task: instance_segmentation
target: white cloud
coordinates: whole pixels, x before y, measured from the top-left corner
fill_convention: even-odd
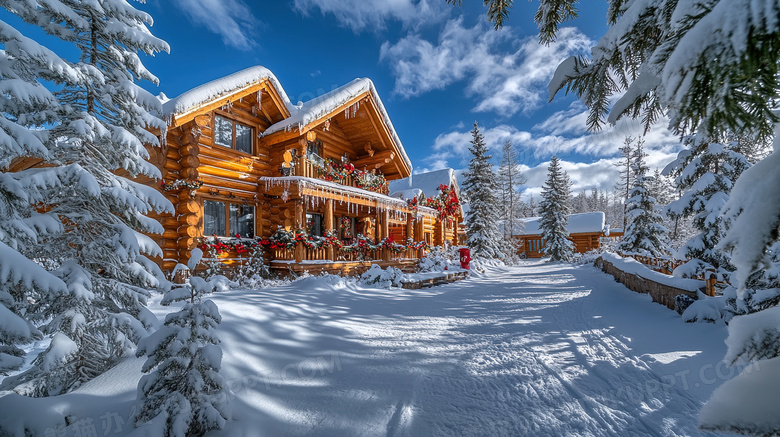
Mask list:
[[[508,139],[518,148],[520,162],[529,180],[527,193],[538,197],[546,175],[548,162],[528,167],[527,162],[538,162],[540,157],[546,161],[555,153],[563,158],[563,168],[571,175],[574,193],[595,188],[612,190],[618,178],[618,169],[614,165],[618,160],[618,150],[626,136],[638,137],[643,135],[643,129],[639,122],[631,120],[622,120],[615,126],[607,126],[603,131],[595,133],[587,132],[584,122],[586,110],[582,104],[574,102],[569,109],[555,113],[546,120],[527,131],[520,130],[513,126],[503,124],[488,128],[481,126],[481,132],[496,164],[500,159],[501,148]],[[426,168],[415,169],[420,172],[449,167],[460,168],[466,167],[471,156],[469,148],[472,135],[466,126],[441,134],[434,140],[433,153],[423,160]],[[647,163],[651,170],[661,169],[673,159],[682,148],[678,137],[674,136],[665,127],[662,119],[645,136],[645,150],[648,154]],[[595,158],[590,162],[575,162],[565,160],[572,154],[591,156]]]
[[[391,20],[397,20],[407,27],[417,27],[423,24],[434,23],[447,16],[446,9],[452,9],[442,0],[294,0],[294,9],[305,15],[309,14],[312,10],[317,9],[324,15],[332,14],[341,26],[352,29],[356,33],[366,30],[379,30],[384,29],[387,22]]]
[[[615,187],[620,178],[619,169],[616,165],[620,158],[608,158],[589,163],[578,163],[561,160],[562,169],[567,172],[572,182],[572,194],[584,191],[589,192],[594,189],[612,191]],[[526,200],[532,195],[538,201],[546,178],[549,162],[545,162],[533,167],[522,166],[522,170],[528,180],[523,196]],[[651,172],[657,168],[661,169],[677,157],[677,153],[670,153],[651,149],[648,153],[647,162]]]
[[[563,28],[556,42],[547,46],[539,44],[535,36],[517,40],[509,26],[497,32],[483,21],[471,28],[464,27],[462,18],[447,21],[435,45],[417,34],[410,34],[393,44],[386,42],[381,46],[380,59],[389,63],[396,79],[394,92],[405,97],[417,96],[433,90],[443,89],[458,81],[467,80],[466,95],[478,98],[474,111],[481,112],[493,111],[504,116],[509,116],[519,112],[529,112],[539,107],[546,97],[546,86],[560,62],[567,57],[586,50],[594,43],[575,28]],[[509,44],[516,48],[508,52],[501,50]]]
[[[247,29],[256,29],[259,23],[244,0],[173,0],[186,17],[196,25],[203,26],[209,31],[220,36],[225,44],[241,50],[250,50],[258,44],[248,32]]]
[[[585,129],[586,109],[581,103],[575,102],[567,110],[556,112],[543,122],[535,126],[529,131],[520,130],[514,126],[503,124],[488,128],[481,126],[481,131],[488,147],[496,156],[505,142],[510,141],[528,158],[547,158],[554,154],[565,155],[573,153],[601,158],[615,157],[626,136],[643,137],[647,151],[669,154],[679,152],[680,144],[679,138],[667,130],[665,120],[660,120],[645,134],[641,123],[630,119],[622,119],[614,126],[607,126],[599,132],[589,132]],[[432,148],[434,153],[424,160],[429,166],[432,161],[447,159],[450,166],[460,166],[470,158],[469,148],[472,135],[469,128],[465,126],[436,136]]]

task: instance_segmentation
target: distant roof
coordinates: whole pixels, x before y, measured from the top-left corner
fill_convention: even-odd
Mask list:
[[[590,212],[588,213],[572,214],[568,216],[568,222],[567,229],[570,234],[583,233],[591,233],[604,232],[607,228],[604,212]],[[533,217],[520,219],[524,226],[524,229],[518,229],[519,234],[524,235],[542,235],[539,226],[540,217]]]
[[[291,116],[270,126],[262,135],[269,135],[281,131],[295,129],[299,130],[311,123],[331,113],[344,104],[363,93],[370,92],[385,123],[388,128],[402,158],[411,170],[412,164],[381,100],[372,81],[367,78],[358,78],[347,84],[330,92],[297,106],[293,106],[291,110]]]
[[[418,174],[414,174],[410,177],[396,180],[389,182],[389,190],[392,197],[398,197],[402,194],[411,194],[410,189],[420,190],[428,197],[432,197],[436,195],[440,185],[452,185],[453,181],[456,181],[454,169],[449,168]],[[409,197],[401,197],[408,199]]]
[[[390,193],[390,196],[393,197],[407,200],[417,198],[422,194],[424,194],[423,191],[417,188],[410,188],[405,190],[399,191],[394,191]]]
[[[163,100],[163,117],[167,118],[187,112],[209,102],[224,96],[232,94],[266,79],[270,81],[291,113],[296,108],[292,105],[288,96],[278,80],[272,72],[263,66],[254,66],[209,82],[187,91],[176,97],[169,100]]]

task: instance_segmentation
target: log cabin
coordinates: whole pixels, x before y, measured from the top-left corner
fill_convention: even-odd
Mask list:
[[[372,81],[363,77],[307,102],[293,105],[276,77],[269,70],[258,65],[195,88],[163,103],[163,116],[169,125],[160,149],[150,149],[151,160],[162,172],[163,182],[146,181],[158,187],[174,205],[176,214],[155,216],[166,229],[163,235],[155,237],[163,250],[163,258],[158,260],[164,271],[170,272],[180,263],[187,263],[194,248],[220,246],[219,256],[225,264],[240,262],[247,245],[259,242],[267,248],[266,259],[271,269],[284,272],[323,271],[351,274],[360,273],[372,264],[412,270],[429,245],[436,244],[447,221],[436,209],[415,205],[401,198],[389,196],[388,181],[410,177],[413,168]]]
[[[604,212],[590,212],[569,215],[567,228],[570,240],[575,244],[575,253],[584,253],[600,247],[604,238],[617,238],[622,236],[622,232],[611,232],[606,223]],[[544,243],[539,225],[539,217],[521,219],[522,226],[518,227],[515,238],[518,242],[518,255],[528,258],[543,258]]]
[[[390,196],[401,199],[421,205],[430,204],[441,204],[435,200],[439,198],[446,198],[449,192],[455,201],[454,209],[451,214],[445,216],[443,220],[437,220],[434,228],[433,239],[426,242],[430,245],[436,246],[457,245],[465,243],[464,214],[463,208],[460,202],[461,196],[459,185],[455,171],[451,168],[447,168],[429,172],[415,174],[406,178],[395,180],[389,183]]]

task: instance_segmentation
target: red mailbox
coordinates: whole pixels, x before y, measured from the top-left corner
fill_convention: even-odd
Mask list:
[[[461,267],[468,270],[470,267],[470,260],[471,262],[470,253],[470,249],[465,247],[459,249],[460,255],[460,259]]]

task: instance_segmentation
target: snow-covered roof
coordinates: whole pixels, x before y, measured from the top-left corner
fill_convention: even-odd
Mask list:
[[[604,212],[590,212],[588,213],[572,214],[568,216],[568,220],[567,229],[570,234],[604,232],[607,227]],[[521,235],[541,235],[539,224],[540,217],[533,217],[518,220],[524,224],[523,230],[518,230]]]
[[[400,155],[410,169],[412,169],[412,164],[381,100],[372,81],[367,78],[358,78],[347,84],[330,92],[297,106],[291,106],[291,116],[271,126],[263,133],[267,136],[276,132],[291,130],[300,130],[309,124],[331,113],[346,103],[363,93],[370,92],[375,103],[380,112]]]
[[[424,192],[418,188],[409,188],[404,190],[391,192],[390,196],[393,197],[407,200],[417,198],[422,194],[424,194]]]
[[[438,170],[425,173],[415,174],[407,178],[400,179],[389,182],[389,190],[392,197],[401,197],[405,199],[412,198],[402,195],[405,193],[411,194],[410,188],[421,191],[429,198],[436,195],[440,185],[445,185],[449,186],[456,182],[454,169],[449,168]]]
[[[195,109],[220,97],[232,94],[258,83],[263,80],[269,80],[276,90],[290,112],[296,108],[292,105],[288,96],[278,80],[272,72],[263,66],[254,66],[196,87],[172,99],[163,102],[163,116],[167,119],[174,116],[190,112]]]

